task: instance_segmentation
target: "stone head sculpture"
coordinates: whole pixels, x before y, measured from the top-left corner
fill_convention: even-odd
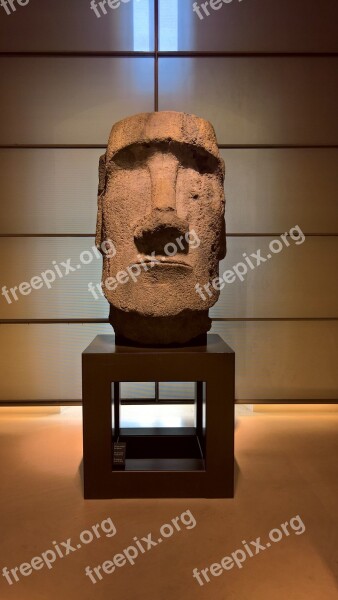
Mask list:
[[[218,276],[219,261],[226,255],[224,213],[224,162],[220,156],[213,128],[210,123],[193,115],[176,112],[142,113],[125,119],[113,125],[106,152],[100,159],[100,174],[96,244],[99,248],[108,239],[115,247],[114,257],[103,253],[102,289],[110,305],[110,321],[118,337],[140,344],[184,344],[206,333],[212,324],[207,312],[219,297],[216,292],[202,295],[197,292],[198,286],[205,286]]]

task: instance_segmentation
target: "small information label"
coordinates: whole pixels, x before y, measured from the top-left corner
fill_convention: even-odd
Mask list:
[[[114,442],[113,445],[113,468],[116,469],[125,469],[126,444],[125,442]]]

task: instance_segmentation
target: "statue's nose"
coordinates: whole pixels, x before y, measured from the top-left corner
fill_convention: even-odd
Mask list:
[[[152,159],[149,164],[149,168],[151,180],[151,211],[137,222],[134,232],[134,238],[135,244],[140,252],[149,253],[163,254],[163,250],[168,243],[174,243],[178,238],[182,238],[189,230],[189,225],[187,221],[179,217],[176,211],[176,184],[178,169],[178,159],[169,153],[158,153]]]
[[[185,236],[189,229],[189,225],[187,221],[178,217],[176,212],[168,210],[161,210],[157,209],[152,211],[152,213],[139,220],[134,230],[134,237],[136,241],[149,236],[163,236],[163,238],[171,238],[174,236]]]
[[[152,159],[149,164],[149,168],[151,180],[151,206],[153,211],[176,211],[176,183],[179,163],[177,157],[168,153],[157,153]]]
[[[166,212],[175,211],[176,213],[176,177],[175,182],[171,176],[166,177],[164,172],[154,179],[152,183],[152,211],[162,211]]]

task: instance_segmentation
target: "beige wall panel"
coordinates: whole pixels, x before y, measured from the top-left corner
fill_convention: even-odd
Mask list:
[[[338,122],[336,115],[338,96],[338,57],[281,57],[277,58],[265,57],[236,57],[220,58],[211,57],[207,58],[160,58],[160,98],[159,102],[160,110],[178,110],[196,114],[213,122],[220,144],[233,145],[279,144],[284,145],[299,144],[303,145],[338,144]]]
[[[338,399],[338,321],[330,322],[285,322],[252,322],[214,323],[212,332],[219,334],[236,351],[236,398],[243,400],[274,400],[278,399],[297,400],[303,399],[312,400]]]
[[[221,151],[226,164],[225,190],[227,201],[226,216],[228,233],[272,233],[285,231],[292,223],[301,225],[305,232],[338,233],[338,150],[334,149],[241,149]],[[102,149],[9,149],[0,151],[0,187],[2,200],[0,204],[0,233],[93,233],[95,228],[98,178],[98,162]]]
[[[278,0],[229,0],[217,10],[208,7],[209,16],[205,15],[202,8],[200,12],[202,19],[192,10],[193,1],[189,0],[178,0],[178,30],[179,34],[178,49],[186,51],[271,52],[321,52],[338,51],[338,8],[336,0],[323,0],[319,3],[313,0],[290,0],[282,2]],[[172,46],[161,42],[160,46],[161,50],[171,50]],[[201,7],[202,0],[197,3]]]
[[[112,123],[130,114],[153,110],[153,60],[146,58],[128,58],[78,57],[74,58],[58,57],[4,58],[0,59],[0,71],[5,82],[0,97],[0,109],[2,124],[0,136],[0,144],[98,144],[107,143]]]
[[[249,266],[242,282],[237,275],[232,283],[225,283],[219,301],[211,310],[211,316],[219,318],[261,318],[338,317],[336,262],[338,238],[309,237],[300,246],[290,239],[290,247],[285,246],[279,254],[271,254],[271,259],[267,259],[270,241],[278,238],[228,238],[228,254],[220,266],[221,276],[244,260],[244,252],[255,266],[258,260],[250,255],[261,251],[261,256],[267,260],[252,270]],[[102,260],[93,252],[94,238],[1,238],[0,243],[0,253],[3,258],[0,270],[0,289],[5,285],[8,290],[25,282],[29,283],[33,277],[50,269],[55,275],[55,280],[50,282],[50,290],[45,284],[39,289],[33,289],[25,296],[16,289],[17,301],[11,292],[7,301],[3,289],[0,295],[0,319],[108,318],[108,304],[98,291],[95,296],[88,290],[89,283],[98,284],[101,279]],[[67,273],[64,264],[69,258],[73,271]],[[59,266],[62,277],[56,272]],[[243,267],[238,267],[237,272],[243,271]],[[46,277],[52,279],[53,273]],[[207,290],[203,294],[207,299]],[[24,285],[23,291],[28,292]]]
[[[23,295],[18,292],[18,300],[13,299],[13,294],[9,297],[11,304],[6,300],[4,295],[0,295],[0,318],[107,318],[109,310],[107,302],[98,291],[97,300],[88,289],[89,282],[99,283],[101,279],[102,259],[93,249],[95,242],[94,238],[1,238],[0,244],[2,260],[0,267],[0,283],[8,288],[18,286],[22,282],[30,282],[32,277],[40,275],[48,270],[52,272],[46,277],[52,280],[54,271],[55,280],[50,282],[50,288],[45,284],[39,289],[32,289],[29,294]],[[67,272],[66,266],[62,266],[62,262],[66,263],[68,259],[71,259],[69,264],[74,271]],[[59,274],[57,268],[61,269]]]
[[[0,151],[0,188],[1,192],[0,213],[0,233],[23,233],[30,234],[53,233],[94,233],[96,224],[98,178],[98,169],[99,157],[105,150],[99,149],[9,149]]]
[[[263,399],[320,400],[336,399],[338,395],[337,348],[338,322],[250,322],[244,323],[214,323],[213,332],[218,333],[236,350],[236,399],[255,400]],[[81,399],[81,353],[97,334],[111,333],[111,328],[107,325],[2,325],[0,329],[1,358],[0,365],[0,400]]]
[[[0,326],[1,353],[0,370],[0,400],[34,400],[81,399],[82,395],[81,386],[81,353],[97,334],[113,332],[109,325],[36,325],[32,326],[18,325]]]
[[[126,50],[131,51],[135,48],[133,32],[133,1],[122,3],[115,11],[107,6],[107,15],[99,11],[99,17],[90,8],[90,0],[29,0],[27,6],[21,7],[15,2],[16,11],[8,16],[2,6],[0,14],[0,51],[22,52],[89,51],[117,51]],[[149,26],[150,50],[153,46],[153,27]],[[148,4],[151,8],[154,0],[140,0],[144,5]]]
[[[227,229],[229,233],[281,233],[290,228],[290,224],[299,224],[306,233],[338,233],[338,149],[255,149],[221,150],[226,166],[225,193],[227,202],[226,213]]]
[[[228,252],[225,260],[220,263],[220,276],[236,267],[235,276],[229,278],[233,283],[226,282],[218,302],[211,310],[211,316],[221,318],[233,318],[338,317],[338,281],[336,275],[337,267],[338,237],[309,237],[300,243],[305,238],[301,236],[296,240],[288,239],[289,248],[278,238],[260,237],[228,238]],[[280,252],[275,254],[270,249],[270,243],[275,250],[282,248]],[[257,257],[258,250],[265,261],[257,265],[261,258]],[[254,269],[246,262],[246,258],[250,259]],[[247,265],[247,273],[243,272]],[[244,280],[239,279],[241,274]]]

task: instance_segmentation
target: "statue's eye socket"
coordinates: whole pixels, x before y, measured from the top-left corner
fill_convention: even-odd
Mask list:
[[[206,151],[200,148],[199,149],[188,147],[185,150],[184,155],[180,159],[181,164],[186,168],[189,168],[195,171],[201,175],[210,174],[217,172],[218,168],[218,163],[217,159]]]
[[[149,144],[139,145],[135,144],[122,149],[114,156],[113,161],[118,167],[125,170],[129,170],[136,169],[142,166],[146,163],[148,157],[151,152],[151,148],[149,151]]]

